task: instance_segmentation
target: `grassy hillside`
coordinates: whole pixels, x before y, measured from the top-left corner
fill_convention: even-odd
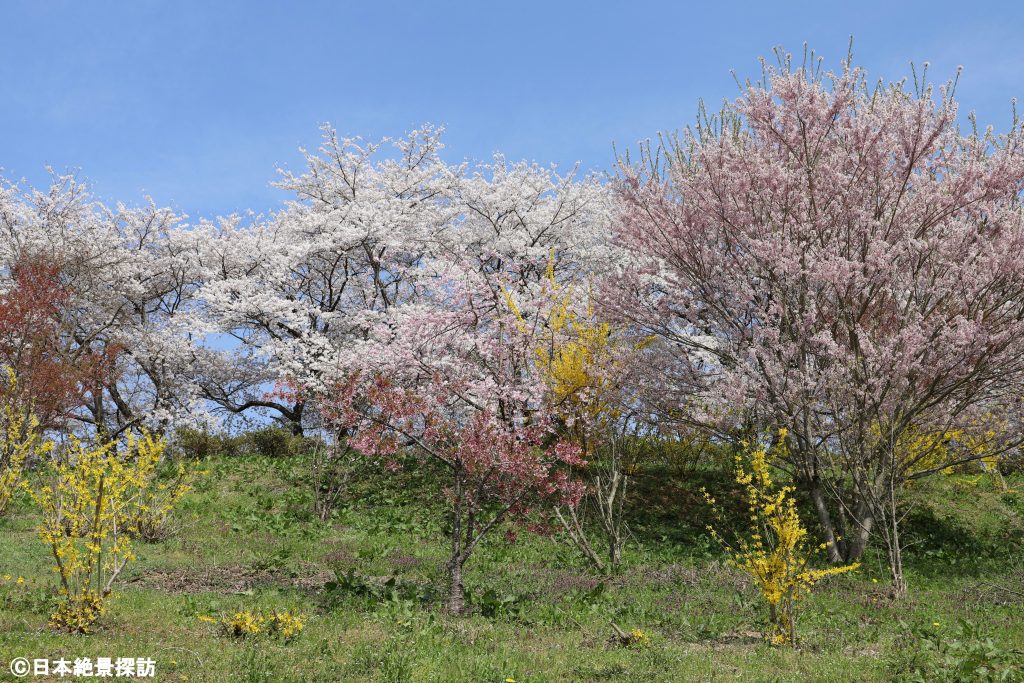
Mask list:
[[[700,486],[721,490],[724,484],[711,475],[674,477],[663,471],[640,473],[634,492],[632,535],[622,574],[607,579],[589,573],[568,549],[551,539],[520,533],[516,543],[495,534],[467,565],[466,582],[473,602],[472,616],[454,619],[443,614],[444,516],[427,468],[362,482],[330,523],[316,522],[310,513],[306,459],[241,456],[206,460],[206,475],[180,505],[178,534],[158,544],[138,544],[138,559],[125,573],[121,589],[95,633],[87,636],[57,636],[46,631],[52,582],[47,552],[34,535],[35,514],[23,499],[0,522],[4,550],[0,558],[0,680],[12,680],[6,665],[14,657],[151,657],[157,661],[157,681],[637,681],[726,680],[771,681],[963,680],[1024,680],[1024,493],[999,493],[990,480],[951,476],[916,485],[908,525],[910,598],[896,603],[887,596],[884,561],[872,554],[858,573],[829,580],[809,599],[798,627],[803,640],[795,651],[767,647],[758,636],[765,618],[749,580],[731,568],[703,530],[707,514],[698,494]],[[305,631],[290,643],[262,636],[251,639],[226,638],[199,617],[287,608],[308,615]],[[610,622],[645,633],[641,643],[625,648],[613,643]],[[1011,479],[1010,484],[1024,490],[1024,480]]]

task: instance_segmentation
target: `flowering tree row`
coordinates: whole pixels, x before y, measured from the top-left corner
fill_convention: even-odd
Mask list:
[[[959,130],[953,86],[872,85],[851,63],[834,73],[784,58],[723,108],[605,181],[498,158],[476,166],[444,161],[440,132],[427,126],[399,140],[374,143],[340,137],[330,128],[300,174],[284,172],[276,185],[293,196],[277,213],[194,223],[166,208],[103,207],[72,178],[57,178],[47,193],[6,186],[0,194],[0,342],[5,364],[66,373],[64,423],[114,436],[140,423],[160,429],[197,415],[244,416],[262,410],[298,432],[319,426],[373,460],[394,466],[407,452],[436,461],[448,474],[443,486],[455,513],[450,571],[453,611],[461,608],[461,568],[483,533],[542,507],[575,510],[584,491],[602,490],[601,522],[613,539],[621,533],[622,454],[638,433],[672,439],[695,430],[722,443],[786,435],[779,464],[813,501],[832,562],[855,562],[878,531],[888,549],[895,587],[904,591],[898,501],[904,483],[962,462],[994,459],[1019,445],[1024,372],[1024,212],[1024,152],[1020,121],[1006,134]],[[17,330],[28,320],[12,300],[33,286],[48,289],[47,325],[31,327],[54,352],[33,362]],[[617,463],[600,478],[579,483],[587,460]],[[577,517],[556,515],[583,550],[590,548]],[[112,371],[87,372],[96,357]]]

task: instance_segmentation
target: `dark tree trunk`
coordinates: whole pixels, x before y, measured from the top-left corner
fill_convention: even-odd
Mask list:
[[[448,612],[453,615],[461,615],[465,610],[465,591],[462,579],[462,559],[458,557],[451,559],[448,565],[449,583],[449,592],[447,606]]]
[[[874,517],[870,513],[858,511],[856,522],[853,532],[853,537],[846,546],[846,551],[844,554],[844,559],[846,563],[859,561],[863,556],[867,548],[870,538],[872,529],[874,525]]]
[[[820,481],[814,479],[809,482],[810,494],[820,523],[822,527],[827,545],[826,551],[830,563],[837,564],[843,562],[843,554],[838,544],[833,522]]]
[[[292,436],[300,437],[304,436],[303,421],[303,416],[305,405],[302,401],[295,404],[291,412],[287,417],[289,421],[289,428]]]
[[[453,513],[451,537],[451,553],[447,568],[449,581],[448,612],[454,615],[461,615],[465,609],[465,592],[462,577],[462,566],[466,559],[462,545],[463,521],[462,496],[464,488],[463,471],[460,464],[456,464],[454,475],[454,487],[455,503]]]

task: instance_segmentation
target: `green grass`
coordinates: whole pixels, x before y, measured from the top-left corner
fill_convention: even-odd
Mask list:
[[[985,671],[1006,672],[1007,680],[1020,680],[1024,645],[1024,494],[1000,494],[988,480],[941,476],[911,489],[915,503],[907,524],[910,597],[895,603],[887,596],[884,562],[872,553],[859,572],[823,583],[807,602],[799,622],[800,647],[795,650],[770,648],[757,637],[766,616],[749,581],[730,567],[702,530],[707,516],[698,491],[702,484],[721,492],[726,482],[710,473],[679,479],[657,471],[638,476],[631,516],[633,535],[621,574],[607,579],[591,574],[567,548],[550,539],[521,533],[514,544],[498,534],[486,541],[467,566],[466,584],[473,602],[473,614],[457,619],[443,614],[444,507],[425,468],[362,483],[330,524],[312,520],[303,458],[245,457],[207,460],[208,474],[178,510],[179,533],[160,544],[142,544],[97,632],[86,636],[55,635],[46,630],[53,581],[46,550],[34,536],[35,513],[23,499],[0,522],[0,575],[25,576],[26,584],[0,586],[0,681],[14,656],[51,658],[147,656],[157,660],[157,680],[170,681],[604,681],[731,681],[987,680]],[[310,615],[305,631],[290,644],[264,637],[244,642],[216,635],[216,629],[197,617],[243,610],[291,609]],[[628,648],[610,646],[611,622],[649,634],[647,646]]]

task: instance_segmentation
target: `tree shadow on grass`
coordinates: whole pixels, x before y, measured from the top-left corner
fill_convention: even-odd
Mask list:
[[[1013,546],[1019,546],[1020,537],[1015,540],[1012,531],[1002,538],[982,534],[957,518],[938,514],[935,509],[924,507],[912,508],[903,523],[903,534],[906,541],[905,560],[908,566],[923,576],[934,578],[967,576],[976,577],[988,572],[993,564],[1006,561],[1013,553]]]
[[[664,468],[651,468],[636,475],[631,482],[632,489],[627,497],[625,513],[633,539],[646,548],[673,546],[673,553],[694,554],[704,556],[721,554],[711,540],[707,526],[723,526],[727,529],[742,529],[745,519],[745,504],[739,488],[727,474],[714,470],[695,469],[686,473],[685,478]],[[711,507],[704,498],[703,488],[718,500],[723,519],[716,518]]]

